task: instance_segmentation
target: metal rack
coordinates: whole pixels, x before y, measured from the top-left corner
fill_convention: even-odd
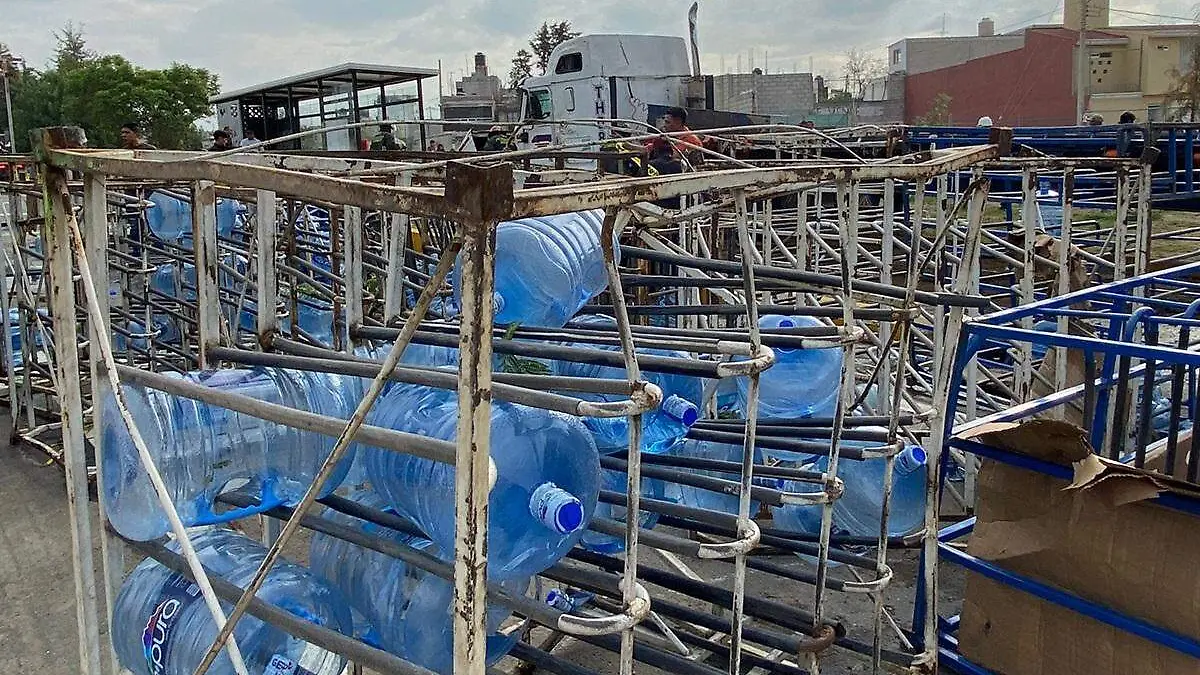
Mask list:
[[[963,396],[967,363],[989,349],[1002,348],[1037,354],[1037,375],[1042,385],[1021,404],[965,424],[946,423],[947,447],[1070,481],[1072,469],[988,445],[967,437],[970,430],[990,422],[1016,422],[1042,417],[1067,420],[1085,429],[1097,455],[1196,484],[1200,475],[1200,458],[1187,442],[1197,420],[1197,370],[1200,360],[1193,331],[1200,306],[1200,288],[1194,280],[1200,265],[1195,263],[1163,271],[1140,275],[985,316],[967,325],[961,336],[950,388],[951,402]],[[976,520],[970,518],[941,530],[938,537],[941,560],[1184,654],[1200,659],[1200,642],[1118,610],[1012,572],[962,551],[952,544],[970,535]],[[938,618],[943,663],[958,673],[989,673],[959,654],[957,645],[958,616]],[[1153,500],[1158,506],[1200,516],[1200,501],[1172,493]],[[1056,321],[1057,333],[1032,331],[1028,327],[1033,318]]]
[[[904,440],[930,438],[939,451],[941,430],[928,419],[948,407],[952,346],[958,343],[963,319],[997,302],[979,294],[980,255],[999,253],[1022,266],[1020,301],[1035,298],[1032,235],[1020,257],[987,238],[985,170],[1004,155],[1004,142],[857,163],[815,160],[655,177],[596,179],[576,171],[514,171],[503,156],[420,165],[313,156],[82,151],[68,130],[47,130],[39,164],[50,209],[45,215],[49,280],[81,275],[80,284],[49,284],[62,455],[69,482],[84,672],[96,673],[106,649],[98,640],[99,595],[91,578],[86,412],[110,394],[110,377],[164,390],[172,384],[154,372],[242,363],[353,374],[374,380],[371,392],[350,422],[321,423],[343,449],[354,434],[378,446],[450,460],[459,468],[457,543],[453,566],[378,538],[358,536],[355,541],[455,582],[455,672],[483,672],[484,597],[513,608],[532,623],[613,651],[624,674],[636,661],[679,672],[818,672],[834,653],[858,654],[876,671],[897,667],[921,672],[937,666],[937,625],[932,612],[903,627],[885,607],[893,552],[914,549],[925,563],[937,559],[937,538],[853,540],[830,533],[832,505],[842,490],[837,463],[886,456],[889,467]],[[631,416],[631,451],[602,465],[629,475],[626,494],[602,494],[631,513],[657,511],[662,523],[691,536],[639,529],[636,518],[594,522],[593,528],[625,538],[624,559],[576,551],[542,578],[607,597],[599,616],[561,613],[487,583],[484,569],[490,395],[575,415]],[[609,292],[589,307],[617,317],[618,330],[608,333],[520,326],[509,336],[620,346],[620,352],[502,340],[490,304],[495,223],[525,216],[605,208],[606,226],[621,234],[621,250],[608,251]],[[641,370],[679,371],[710,379],[749,378],[752,402],[759,373],[770,367],[772,347],[841,349],[844,354],[838,413],[807,428],[762,425],[752,411],[744,421],[706,420],[695,434],[744,445],[743,461],[722,466],[639,454],[638,416],[659,403]],[[459,390],[460,422],[455,446],[432,446],[362,423],[385,378]],[[629,397],[603,409],[540,376],[492,374],[492,351],[597,360],[625,369],[626,379],[575,385]],[[149,191],[182,184],[193,206],[193,241],[190,250],[147,239],[141,225]],[[733,516],[643,498],[639,489],[643,474],[739,494],[739,512]],[[749,512],[751,502],[823,504],[821,531],[812,537],[762,530]],[[309,512],[334,456],[303,501],[268,513],[274,552],[301,529],[354,536]],[[382,672],[417,672],[415,666],[312,626],[282,626]],[[394,366],[407,344],[458,344],[463,358],[457,378]],[[156,261],[189,255],[197,271],[194,293],[153,294],[146,279]],[[829,455],[827,472],[806,472],[754,461],[754,447],[800,448]],[[176,385],[172,391],[287,424],[316,424],[309,414],[269,408]],[[463,305],[459,322],[429,319],[455,255],[462,256]],[[778,603],[748,590],[748,570],[774,582],[811,586],[812,606]],[[321,297],[331,329],[328,344],[304,330],[297,314],[305,284]],[[870,606],[870,635],[849,633],[830,611],[831,597],[859,598]],[[796,332],[759,331],[759,313],[787,312],[826,318],[826,328]],[[1071,164],[1025,161],[1024,220],[1026,234],[1034,233],[1036,170],[1073,170]],[[104,595],[111,604],[123,572],[122,543],[106,529]],[[235,238],[218,238],[217,195],[250,204]],[[545,649],[524,643],[520,659],[555,672],[582,672]],[[213,595],[270,621],[271,610],[213,579]],[[369,340],[395,341],[384,366],[353,358],[353,347]],[[321,504],[386,527],[403,527],[385,515],[330,498]],[[940,497],[935,469],[927,477],[926,533],[938,530]],[[710,560],[733,566],[726,586],[700,580],[691,568]],[[937,606],[936,565],[922,563],[919,606]],[[841,446],[860,426],[888,427],[870,450]],[[813,486],[811,492],[789,493],[755,484],[755,476],[783,477]],[[685,360],[635,356],[635,347],[679,348],[700,358]],[[164,311],[177,323],[181,339],[172,345],[153,326],[153,312]],[[807,570],[750,554],[778,552],[815,558]],[[1146,238],[1118,239],[1116,271]],[[880,388],[878,410],[865,410],[857,384]],[[310,206],[329,213],[327,230],[312,238]],[[109,307],[109,269],[130,306]],[[188,566],[160,548],[136,546],[179,570]],[[99,344],[123,335],[111,368]],[[70,250],[78,226],[88,270]],[[667,289],[675,305],[651,305],[650,294]],[[681,209],[664,210],[654,203],[679,197]],[[714,479],[688,472],[704,468],[726,477]],[[718,613],[697,612],[694,603],[713,604]],[[1135,232],[1149,231],[1138,207]],[[119,324],[142,318],[142,333]],[[956,185],[960,210],[947,202]],[[831,572],[831,560],[855,573]],[[1113,232],[1129,232],[1122,216]],[[845,548],[868,545],[867,556]]]

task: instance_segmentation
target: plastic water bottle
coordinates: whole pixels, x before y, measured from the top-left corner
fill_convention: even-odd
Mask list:
[[[136,675],[191,675],[219,631],[196,584],[149,559],[140,563],[126,579],[114,604],[111,631],[113,645],[121,665]],[[345,667],[345,659],[291,635],[249,614],[240,619],[233,633],[250,673],[265,675],[337,675]],[[272,568],[256,597],[308,621],[350,635],[352,618],[342,594],[300,566],[280,559]],[[214,528],[189,534],[202,564],[211,572],[244,589],[248,586],[267,551],[260,544],[232,531]],[[235,672],[225,650],[208,671],[214,675],[231,675]],[[172,541],[167,547],[178,552],[178,544]],[[233,608],[222,603],[227,614]]]
[[[496,581],[534,576],[556,562],[580,539],[595,508],[600,483],[598,453],[589,433],[578,419],[563,414],[493,400],[490,447],[498,478],[490,495],[488,576]],[[455,527],[455,467],[406,454],[367,448],[366,467],[374,488],[393,506],[398,514],[414,523],[448,556],[454,549]],[[455,391],[397,383],[378,401],[369,421],[373,425],[445,440],[454,440],[459,413]]]
[[[845,484],[844,494],[833,504],[833,525],[837,533],[855,536],[877,537],[881,529],[885,458],[876,458],[861,461],[842,459],[838,462],[838,475]],[[917,531],[923,526],[925,508],[926,452],[920,446],[909,446],[895,457],[892,496],[889,508],[888,527],[889,536],[904,536]],[[774,509],[775,525],[783,530],[812,534],[818,531],[821,514],[821,506],[789,505]],[[828,457],[821,457],[805,467],[815,471],[827,471]],[[870,445],[859,441],[853,444],[861,447]]]
[[[744,450],[744,446],[691,439],[685,439],[670,450],[671,455],[676,456],[728,462],[741,466]],[[678,484],[679,500],[685,506],[737,515],[739,506],[739,498],[737,494],[722,493],[688,485]],[[685,468],[676,468],[676,470],[699,476],[716,478],[740,484],[740,476],[738,472],[731,473]],[[755,477],[752,483],[757,486],[777,489],[782,485],[780,480],[772,478]],[[756,500],[751,500],[750,512],[752,516],[759,511],[760,503]],[[761,451],[755,449],[755,464],[761,464],[763,459]]]
[[[1040,179],[1037,197],[1038,212],[1042,229],[1048,234],[1058,237],[1061,233],[1063,220],[1063,208],[1060,194],[1052,188],[1049,179]]]
[[[610,555],[623,551],[625,547],[624,538],[610,535],[588,529],[581,539],[580,545],[590,551]],[[628,474],[624,471],[602,470],[603,489],[624,494],[627,489]],[[668,486],[661,480],[642,477],[641,497],[667,501]],[[626,522],[628,511],[625,507],[598,501],[593,517],[611,519],[622,523]],[[639,514],[639,528],[644,529],[652,529],[659,521],[659,513],[643,510]]]
[[[147,199],[153,206],[146,210],[146,218],[147,224],[152,233],[161,240],[184,245],[189,247],[193,232],[191,203],[160,191],[153,191]],[[245,208],[236,201],[228,199],[217,199],[217,234],[227,238],[231,236]]]
[[[561,327],[591,299],[608,287],[601,238],[604,214],[601,209],[539,217],[499,223],[496,230],[495,275],[495,322],[501,325],[515,322],[527,325]],[[456,264],[454,279],[455,302],[462,307],[461,256]]]
[[[452,672],[453,636],[452,622],[453,588],[451,582],[385,554],[318,533],[313,536],[310,548],[310,562],[313,570],[342,592],[357,615],[355,633],[365,641],[431,670],[448,675]],[[435,545],[429,540],[375,525],[328,509],[324,517],[346,526],[436,555]],[[490,602],[487,611],[487,663],[491,665],[507,654],[519,636],[498,634],[498,629],[511,615],[509,608]],[[381,510],[389,510],[383,500],[371,492],[360,491],[350,499]],[[503,583],[508,592],[520,595],[528,588],[528,578]]]
[[[297,504],[334,447],[337,439],[269,422],[213,405],[134,385],[122,386],[133,417],[153,457],[181,517],[186,526],[225,522],[284,504]],[[254,368],[195,372],[178,376],[193,383],[315,413],[347,419],[365,393],[364,380],[336,375],[271,368]],[[169,530],[168,522],[112,397],[103,403],[102,422],[106,505],[111,523],[123,536],[142,541],[158,538]],[[215,513],[215,499],[221,492],[243,483],[261,499],[262,505]],[[353,445],[323,490],[322,497],[333,492],[349,470],[355,449]]]
[[[794,349],[782,347],[773,347],[776,359],[774,365],[759,376],[758,418],[783,418],[790,419],[833,416],[840,389],[842,356],[841,349]],[[759,328],[819,327],[825,325],[813,317],[766,315],[759,319]],[[750,378],[737,378],[739,410],[745,415],[747,411],[747,401]]]

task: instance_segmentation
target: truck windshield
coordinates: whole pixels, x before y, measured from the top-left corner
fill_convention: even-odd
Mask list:
[[[527,119],[533,119],[538,120],[550,118],[552,115],[552,104],[550,90],[535,90],[528,93]]]

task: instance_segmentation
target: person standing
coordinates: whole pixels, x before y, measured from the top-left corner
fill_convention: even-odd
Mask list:
[[[140,125],[136,122],[127,122],[120,128],[120,135],[123,149],[134,150],[156,150],[157,147],[147,142],[142,138]]]
[[[261,142],[257,137],[254,129],[249,127],[244,129],[244,138],[238,143],[239,147],[243,147]]]
[[[680,134],[672,137],[668,141],[661,138],[652,139],[646,143],[646,151],[652,160],[668,155],[675,157],[682,156],[686,157],[698,152],[697,146],[703,145],[701,139],[691,131],[687,124],[687,112],[683,108],[673,107],[667,110],[663,117],[662,132]]]
[[[379,127],[379,133],[372,142],[371,150],[388,150],[393,151],[406,149],[395,137],[392,124],[384,124]]]
[[[213,132],[213,144],[207,149],[212,152],[219,152],[232,149],[233,147],[230,135],[224,129],[219,129]]]

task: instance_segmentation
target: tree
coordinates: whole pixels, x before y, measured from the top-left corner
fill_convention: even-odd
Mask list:
[[[950,108],[952,101],[952,97],[943,91],[937,95],[931,104],[930,108],[924,116],[918,117],[915,121],[916,124],[926,126],[945,126],[951,123],[951,117]]]
[[[508,82],[509,88],[516,88],[527,78],[532,75],[532,61],[533,55],[527,50],[521,49],[516,54],[512,61],[512,67],[509,73]]]
[[[54,67],[61,71],[69,71],[95,60],[98,56],[95,52],[87,48],[82,29],[78,29],[69,21],[61,30],[54,33],[57,43],[53,60]]]
[[[1173,69],[1172,74],[1174,82],[1166,94],[1166,103],[1171,111],[1171,118],[1176,121],[1196,121],[1200,114],[1200,42],[1192,47],[1188,57],[1186,70]]]
[[[851,49],[846,54],[846,61],[844,68],[847,91],[852,95],[850,115],[850,122],[853,124],[857,122],[857,103],[864,100],[870,83],[884,74],[883,64],[881,60],[856,49]]]
[[[857,49],[851,49],[846,54],[846,62],[844,66],[844,72],[847,83],[847,89],[858,101],[865,98],[869,84],[884,74],[884,68],[881,60]]]
[[[529,44],[533,55],[536,59],[536,64],[541,74],[545,74],[547,69],[550,56],[553,50],[560,44],[582,34],[572,30],[570,22],[566,20],[554,23],[544,22],[534,35]]]
[[[29,129],[46,126],[73,125],[83,127],[92,147],[118,147],[120,126],[129,120],[141,123],[153,143],[164,149],[201,149],[204,138],[194,122],[212,113],[207,99],[218,91],[217,78],[205,70],[177,63],[163,70],[141,69],[120,55],[99,55],[88,49],[81,33],[69,25],[56,34],[58,47],[49,67],[42,71],[26,70],[13,88],[13,102],[17,141],[27,149]]]

